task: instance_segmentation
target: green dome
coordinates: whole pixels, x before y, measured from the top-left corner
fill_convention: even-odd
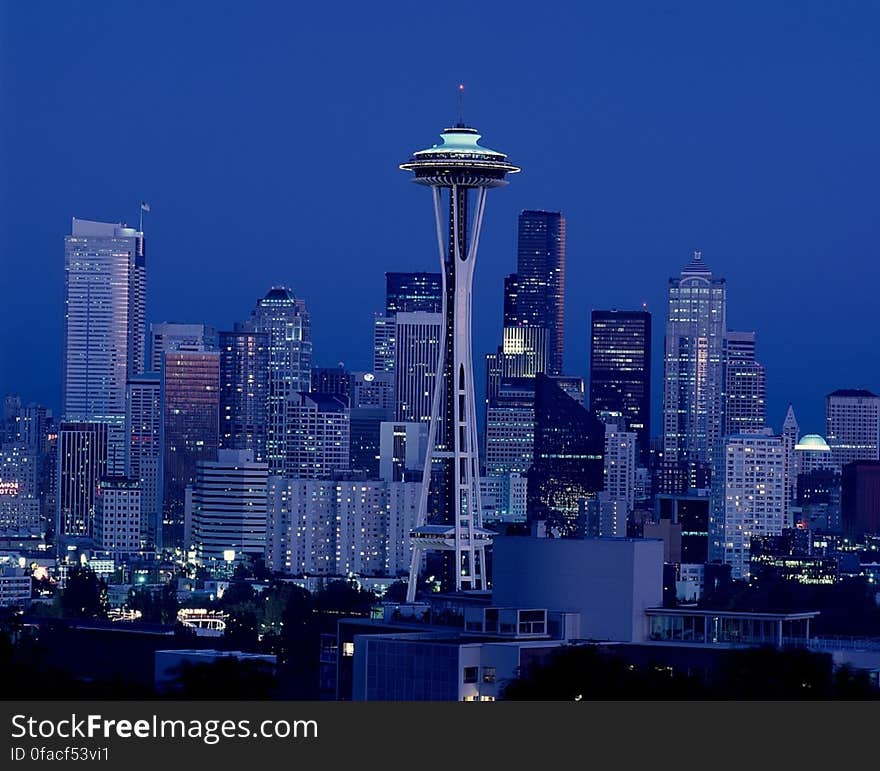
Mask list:
[[[830,448],[824,438],[815,434],[808,434],[803,436],[795,446],[795,450],[815,451],[826,452],[831,452]]]

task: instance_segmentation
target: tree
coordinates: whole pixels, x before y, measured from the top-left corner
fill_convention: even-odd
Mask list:
[[[74,566],[68,571],[67,584],[61,598],[61,607],[63,616],[78,618],[106,618],[109,606],[106,582],[87,566]]]

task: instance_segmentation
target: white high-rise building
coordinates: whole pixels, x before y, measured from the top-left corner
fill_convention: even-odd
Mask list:
[[[129,377],[144,371],[145,351],[145,299],[146,267],[143,233],[119,223],[106,223],[73,218],[71,235],[65,237],[65,326],[63,360],[63,419],[70,422],[105,421],[124,422],[126,382]]]
[[[623,430],[621,426],[606,422],[605,431],[604,479],[604,488],[600,497],[600,507],[608,509],[607,514],[601,518],[604,523],[607,519],[607,532],[600,532],[600,536],[625,537],[627,532],[627,521],[634,508],[635,500],[635,481],[637,433]]]
[[[880,397],[864,389],[844,389],[835,391],[826,397],[826,439],[831,449],[835,465],[840,469],[848,463],[858,460],[880,460]]]
[[[289,398],[300,392],[308,392],[311,387],[312,353],[312,330],[311,317],[303,300],[295,297],[291,289],[276,285],[258,302],[246,327],[267,334],[269,361],[266,450],[270,473],[282,473],[284,469],[287,432],[287,403]]]
[[[724,380],[724,339],[726,327],[726,284],[724,279],[716,279],[703,261],[700,252],[695,252],[692,262],[683,269],[679,278],[669,280],[664,359],[664,460],[712,462],[713,449],[723,432]]]
[[[123,477],[109,477],[100,481],[98,487],[94,528],[94,539],[98,548],[115,556],[136,554],[141,549],[142,503],[140,480]]]
[[[408,572],[412,552],[408,533],[415,525],[421,482],[386,482],[378,480],[324,480],[269,477],[267,501],[269,528],[268,565],[271,569],[294,575],[399,575]]]
[[[283,461],[284,475],[294,478],[315,479],[328,478],[337,472],[349,470],[350,454],[350,411],[345,401],[339,397],[315,393],[296,393],[287,398],[285,450]]]
[[[513,473],[525,474],[532,464],[534,448],[535,418],[534,400],[535,396],[535,382],[533,378],[503,378],[499,381],[495,395],[488,400],[486,418],[486,446],[485,463],[486,473],[490,475],[500,475]]]
[[[437,379],[442,336],[443,314],[423,312],[399,312],[396,316],[395,339],[395,370],[396,420],[403,422],[430,422],[435,384]]]
[[[263,556],[266,550],[267,534],[267,493],[268,467],[266,463],[254,462],[254,450],[218,450],[218,461],[197,461],[195,480],[187,500],[185,539],[186,545],[195,551],[197,560],[203,563],[224,560],[227,552],[235,552],[235,558]]]
[[[723,453],[716,458],[712,476],[712,497],[709,526],[710,558],[730,565],[733,579],[749,578],[751,541],[753,537],[780,535],[784,526],[785,516],[785,453],[782,437],[772,435],[770,428],[761,433],[745,434],[726,437],[723,444]]]
[[[20,536],[35,535],[41,533],[40,511],[37,480],[37,456],[25,443],[0,444],[0,534],[7,536]]]
[[[127,389],[126,427],[127,443],[127,453],[125,465],[125,475],[139,481],[141,501],[141,535],[145,543],[155,546],[162,530],[161,462],[162,458],[162,404],[160,375],[153,373],[148,373],[129,378]]]

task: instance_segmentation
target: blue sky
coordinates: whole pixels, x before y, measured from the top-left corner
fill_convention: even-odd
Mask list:
[[[229,329],[273,283],[287,283],[306,300],[313,314],[316,365],[370,366],[370,316],[383,305],[384,271],[436,268],[429,196],[396,167],[413,150],[431,144],[456,115],[456,84],[466,83],[465,119],[525,170],[490,196],[476,277],[475,349],[489,352],[500,340],[503,275],[514,270],[516,215],[524,207],[563,210],[568,230],[566,361],[570,374],[588,375],[588,317],[593,308],[648,306],[655,314],[655,391],[659,390],[666,281],[700,248],[708,265],[728,279],[730,328],[757,330],[759,357],[767,368],[769,418],[778,427],[791,400],[805,430],[823,432],[824,394],[838,387],[880,388],[880,360],[875,351],[880,113],[878,94],[880,5],[853,2],[619,3],[339,3],[115,2],[63,3],[34,0],[0,5],[0,260],[5,289],[0,311],[0,391],[58,405],[63,313],[63,240],[73,216],[136,223],[139,201],[148,200],[148,320],[203,321]]]

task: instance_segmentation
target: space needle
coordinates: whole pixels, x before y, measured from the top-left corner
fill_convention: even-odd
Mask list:
[[[481,146],[478,130],[465,125],[460,111],[463,86],[459,86],[459,122],[441,133],[441,143],[414,153],[400,168],[414,173],[413,182],[432,188],[437,241],[443,279],[442,330],[439,361],[432,402],[426,457],[416,523],[410,534],[413,551],[406,601],[414,602],[421,558],[425,551],[454,552],[455,591],[483,591],[487,589],[485,548],[491,541],[492,532],[482,527],[479,481],[479,465],[472,354],[472,293],[474,270],[488,189],[507,185],[506,175],[520,171],[503,153]],[[441,466],[439,489],[431,496],[432,469]],[[437,502],[437,510],[429,511],[430,500]]]

